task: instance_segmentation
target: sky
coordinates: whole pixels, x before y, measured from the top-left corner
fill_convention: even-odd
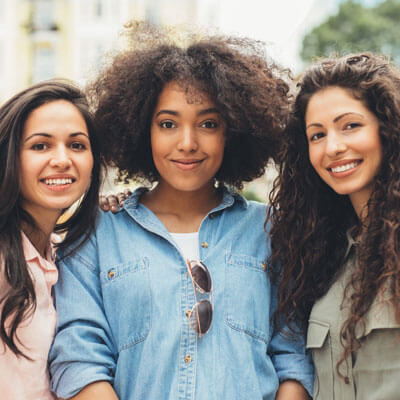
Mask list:
[[[298,72],[302,69],[303,65],[298,55],[300,50],[303,36],[315,26],[337,11],[340,0],[219,0],[219,8],[215,23],[223,32],[244,35],[257,39],[265,41],[271,57],[284,66]],[[205,2],[215,2],[215,0],[201,0]]]

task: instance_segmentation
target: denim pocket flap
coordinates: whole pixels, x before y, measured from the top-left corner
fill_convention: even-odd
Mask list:
[[[100,278],[102,285],[107,284],[117,280],[125,275],[130,273],[134,273],[140,270],[148,268],[144,259],[137,258],[139,259],[134,260],[124,263],[112,266],[110,266],[104,270],[100,274]]]

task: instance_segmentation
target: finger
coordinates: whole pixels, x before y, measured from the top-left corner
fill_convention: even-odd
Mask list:
[[[105,195],[101,194],[100,193],[99,200],[99,204],[100,208],[104,211],[109,211],[110,209],[109,204]]]
[[[111,212],[116,213],[119,209],[118,204],[118,200],[115,194],[109,194],[106,196]]]
[[[126,198],[130,196],[131,196],[132,192],[129,188],[126,188],[124,191],[125,196],[126,194]]]
[[[118,204],[122,207],[124,203],[124,201],[125,201],[127,197],[125,193],[124,192],[120,192],[117,194]]]

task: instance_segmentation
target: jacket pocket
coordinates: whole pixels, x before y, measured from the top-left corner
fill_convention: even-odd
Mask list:
[[[123,350],[144,340],[147,336],[151,327],[151,296],[148,259],[144,257],[125,263],[109,267],[102,272],[100,276],[102,285],[104,304],[107,318],[117,341],[118,351]]]
[[[323,400],[334,399],[333,377],[334,371],[332,352],[332,345],[330,335],[330,328],[329,324],[320,321],[310,320],[308,327],[306,348],[312,351],[312,355],[315,369],[314,390],[314,399],[319,400]]]
[[[266,265],[264,261],[251,256],[242,255],[226,254],[226,260],[224,302],[224,313],[225,321],[231,328],[245,333],[268,344],[269,340],[269,316],[271,291],[270,284],[266,270]]]
[[[390,400],[395,400],[399,398],[400,356],[400,325],[395,319],[393,308],[390,303],[382,303],[377,306],[372,307],[368,313],[365,325],[365,331],[363,335],[359,331],[358,338],[361,342],[361,346],[356,355],[353,368],[353,372],[357,386],[357,393],[360,398],[367,398],[371,400],[377,400],[381,399]]]

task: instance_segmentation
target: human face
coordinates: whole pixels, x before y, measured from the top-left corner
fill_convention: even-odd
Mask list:
[[[334,86],[321,90],[313,95],[308,104],[305,117],[307,138],[309,147],[309,156],[311,163],[318,174],[337,194],[348,194],[356,211],[360,215],[359,211],[367,202],[371,194],[373,183],[381,163],[382,157],[382,149],[379,131],[379,122],[377,118],[363,103],[352,96],[351,92],[343,88]]]
[[[188,95],[182,87],[173,82],[166,85],[160,95],[152,117],[151,130],[151,141],[152,153],[155,166],[160,176],[159,181],[159,186],[172,188],[178,191],[190,192],[212,187],[213,179],[221,165],[224,153],[225,139],[225,124],[213,101],[206,94],[197,92]],[[194,96],[194,101],[188,102],[188,96]]]
[[[62,212],[82,196],[89,186],[93,164],[93,160],[87,126],[84,118],[78,109],[70,102],[63,100],[56,100],[45,104],[33,110],[28,116],[24,125],[20,155],[20,181],[22,201],[22,207],[34,217],[39,224],[46,217],[55,223]]]

